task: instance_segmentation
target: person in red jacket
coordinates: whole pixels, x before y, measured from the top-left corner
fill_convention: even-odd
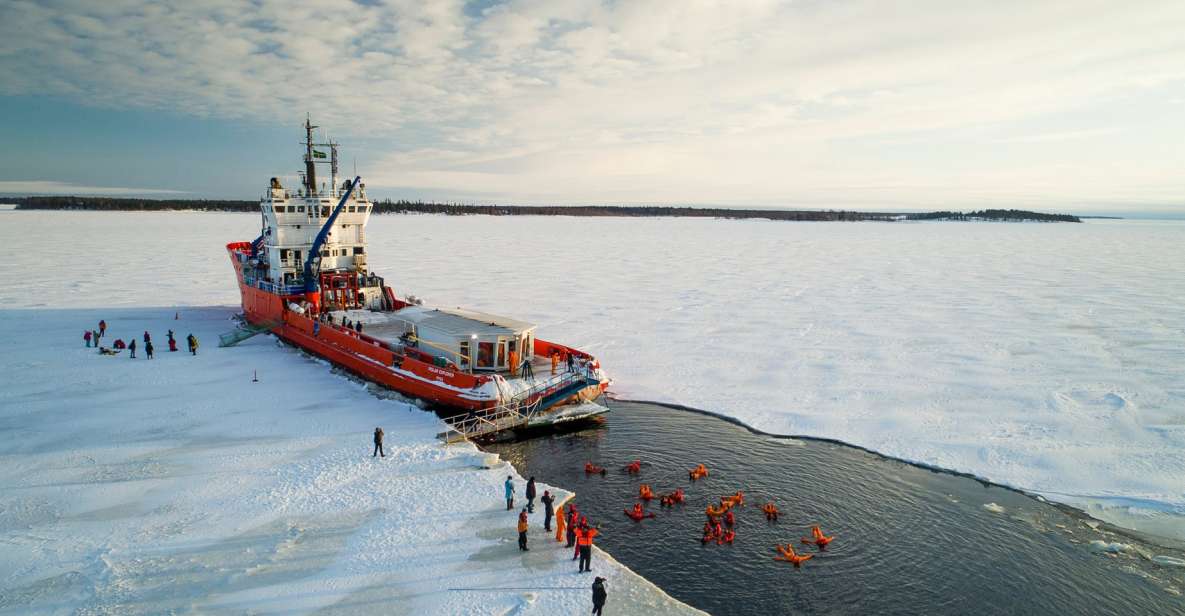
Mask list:
[[[86,330],[83,337],[87,348],[91,347],[92,332],[90,330]]]
[[[99,325],[99,330],[100,338],[104,336],[105,334],[106,329],[107,325],[106,326],[105,320],[100,320]]]
[[[599,534],[599,530],[595,528],[589,528],[586,522],[582,527],[577,537],[580,553],[579,572],[591,572],[591,548],[593,544],[593,539]]]

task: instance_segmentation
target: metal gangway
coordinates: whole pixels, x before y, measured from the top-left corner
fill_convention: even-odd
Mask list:
[[[226,347],[233,346],[260,333],[270,332],[282,323],[279,321],[269,321],[254,325],[244,322],[236,329],[219,335],[219,347]]]
[[[578,372],[564,372],[537,383],[493,408],[443,419],[449,429],[438,436],[448,443],[481,438],[505,431],[523,428],[539,415],[550,409],[554,403],[586,387],[600,383],[595,377]]]

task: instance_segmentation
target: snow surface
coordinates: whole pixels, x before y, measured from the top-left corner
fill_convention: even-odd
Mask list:
[[[333,373],[329,366],[261,335],[230,349],[217,349],[217,334],[234,328],[232,308],[166,308],[0,310],[0,337],[6,345],[0,366],[0,613],[158,614],[179,612],[363,614],[575,614],[589,610],[592,575],[578,575],[569,551],[542,532],[542,506],[531,516],[530,553],[517,551],[516,513],[505,511],[502,481],[513,473],[521,502],[524,483],[507,463],[468,444],[442,446],[434,437],[444,426],[435,416],[407,404],[373,396],[363,384]],[[595,574],[606,577],[614,613],[698,614],[600,553],[593,558]],[[108,323],[108,337],[139,338],[146,329],[153,333],[158,355],[152,360],[102,356],[84,346],[80,333],[103,317]],[[163,350],[168,327],[181,339],[192,331],[202,343],[197,357]],[[372,458],[371,432],[376,425],[385,427],[387,458]],[[522,590],[455,591],[451,588],[514,588]]]
[[[476,309],[539,323],[538,335],[588,350],[600,358],[621,397],[675,402],[736,417],[763,431],[840,439],[908,460],[963,471],[1079,506],[1102,519],[1185,538],[1185,377],[1185,224],[1180,221],[1092,221],[1082,224],[922,223],[806,223],[646,218],[374,216],[368,227],[369,261],[401,294],[414,293],[430,304]],[[257,235],[258,216],[244,214],[29,212],[2,212],[0,239],[13,255],[3,274],[0,297],[7,306],[232,305],[239,302],[222,245]]]

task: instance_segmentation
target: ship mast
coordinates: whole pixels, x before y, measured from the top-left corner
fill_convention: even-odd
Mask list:
[[[314,159],[313,140],[313,129],[318,127],[311,124],[310,118],[306,115],[306,143],[305,168],[306,166],[305,181],[306,194],[311,196],[317,194],[316,181],[316,176]]]

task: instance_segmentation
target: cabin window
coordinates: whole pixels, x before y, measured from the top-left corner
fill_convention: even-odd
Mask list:
[[[297,262],[301,260],[301,251],[297,250],[295,251],[294,252],[294,258]]]
[[[353,254],[355,255],[359,255],[364,254],[364,247],[359,246],[353,248]]]
[[[279,213],[286,213],[287,209],[286,206],[275,206],[275,210]]]
[[[506,366],[506,345],[504,341],[499,341],[497,349],[497,366]]]
[[[329,251],[327,250],[322,250],[321,252],[321,256],[323,257],[327,257],[330,256]]]
[[[470,361],[470,349],[469,340],[461,340],[459,344],[459,359],[462,364],[468,364]]]
[[[298,206],[297,210],[299,214],[300,213],[304,213],[305,211],[305,207],[303,206]]]
[[[326,207],[322,207],[321,210],[321,216],[324,217],[328,217],[330,214],[330,208]]]
[[[486,368],[493,367],[494,351],[494,342],[478,342],[478,349],[477,366],[479,367]]]
[[[280,259],[282,260],[286,260],[288,259],[289,251],[288,249],[280,249],[279,253],[280,255]]]

